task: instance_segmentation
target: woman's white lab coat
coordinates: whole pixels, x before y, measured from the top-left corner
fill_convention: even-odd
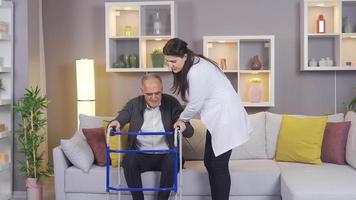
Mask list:
[[[240,98],[223,72],[218,68],[203,58],[200,58],[199,62],[193,65],[189,71],[188,74],[189,93],[187,93],[187,98],[188,102],[185,109],[180,116],[181,120],[186,121],[192,118],[199,113],[202,121],[210,132],[212,137],[212,146],[215,156],[218,156],[246,142],[249,138],[252,128],[248,118],[248,116],[242,104],[241,98]]]

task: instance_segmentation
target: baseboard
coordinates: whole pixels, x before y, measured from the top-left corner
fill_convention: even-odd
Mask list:
[[[13,191],[13,195],[12,199],[15,200],[26,200],[26,191]]]

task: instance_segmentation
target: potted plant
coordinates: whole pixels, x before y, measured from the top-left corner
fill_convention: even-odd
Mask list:
[[[343,105],[345,105],[345,108],[346,112],[351,111],[355,111],[356,113],[356,97],[355,97],[348,103]]]
[[[164,56],[161,48],[156,48],[156,50],[155,48],[151,54],[151,56],[152,64],[154,68],[162,68],[164,65]]]
[[[51,166],[47,165],[43,168],[43,156],[44,152],[39,152],[40,145],[45,141],[45,137],[42,131],[47,122],[47,117],[43,114],[47,108],[49,101],[47,97],[40,94],[40,90],[37,86],[36,88],[30,87],[26,92],[23,97],[14,104],[14,112],[18,114],[21,118],[20,128],[16,132],[19,143],[19,152],[23,153],[26,159],[18,161],[17,166],[22,176],[26,177],[27,197],[28,200],[42,200],[42,186],[39,180],[41,178],[49,176],[53,171]]]

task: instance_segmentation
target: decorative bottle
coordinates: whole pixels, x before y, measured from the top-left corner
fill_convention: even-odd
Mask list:
[[[318,19],[317,20],[317,33],[325,33],[325,30],[326,26],[325,28],[326,23],[323,15],[319,15]]]
[[[158,35],[162,34],[162,26],[160,18],[159,12],[157,12],[154,14],[153,25],[153,34]]]
[[[262,98],[262,80],[259,78],[254,78],[250,80],[251,84],[249,89],[248,92],[248,100],[252,103],[257,103],[261,102]]]

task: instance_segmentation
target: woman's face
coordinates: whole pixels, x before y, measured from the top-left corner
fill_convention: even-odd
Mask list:
[[[182,70],[186,60],[187,60],[187,54],[186,54],[182,57],[175,56],[165,55],[165,59],[166,63],[173,72],[174,73],[178,73]]]

